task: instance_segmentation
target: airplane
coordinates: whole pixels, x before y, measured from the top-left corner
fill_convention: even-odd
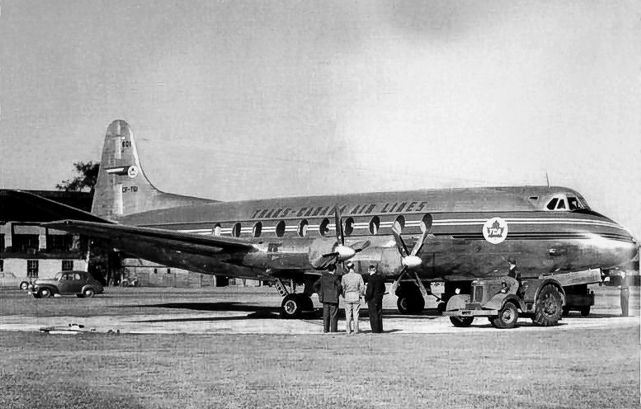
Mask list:
[[[313,310],[313,284],[328,265],[353,260],[357,272],[366,276],[368,266],[374,264],[393,286],[401,313],[420,313],[425,307],[424,295],[430,293],[430,282],[445,282],[444,300],[458,291],[469,289],[474,279],[506,275],[508,257],[514,257],[523,278],[595,269],[608,270],[630,261],[637,255],[638,245],[630,232],[609,218],[592,210],[584,198],[575,190],[562,187],[534,186],[479,187],[348,194],[225,202],[162,192],[151,183],[143,170],[132,130],[124,120],[114,120],[107,129],[91,214],[78,213],[78,217],[46,223],[48,227],[96,238],[130,255],[165,265],[201,273],[272,281],[282,297],[281,316],[296,319],[302,312]],[[303,285],[303,292],[289,291],[282,280]]]

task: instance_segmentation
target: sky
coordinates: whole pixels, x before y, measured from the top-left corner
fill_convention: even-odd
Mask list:
[[[105,130],[114,119],[124,119],[132,127],[145,173],[160,190],[223,200],[473,186],[536,185],[550,184],[578,189],[593,208],[623,224],[641,239],[641,4],[637,1],[494,1],[331,1],[250,1],[0,0],[0,189],[54,189],[56,184],[73,176],[74,161],[99,161]]]

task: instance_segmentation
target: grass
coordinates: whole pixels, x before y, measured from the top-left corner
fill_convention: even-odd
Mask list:
[[[266,407],[293,408],[343,407],[350,408],[372,407],[541,408],[631,408],[639,405],[639,344],[627,342],[638,337],[638,328],[624,328],[614,330],[564,331],[531,333],[502,331],[464,336],[452,334],[412,335],[391,334],[282,336],[230,335],[201,336],[187,335],[123,335],[85,334],[74,336],[56,336],[25,332],[1,332],[0,408],[176,408],[243,408]]]
[[[441,334],[363,334],[358,336],[336,335],[109,335],[102,333],[60,336],[31,332],[0,332],[0,408],[315,408],[424,408],[428,407],[473,408],[638,408],[640,403],[639,326],[635,325],[593,329],[554,331],[493,331]],[[5,315],[44,316],[87,316],[93,314],[149,314],[151,309],[184,314],[186,309],[170,307],[191,300],[196,311],[212,300],[212,292],[165,289],[124,289],[90,300],[71,298],[32,300],[17,292],[1,294],[0,313]],[[216,290],[215,299],[237,301],[244,299],[265,309],[276,310],[277,299],[260,289],[240,290]],[[616,311],[615,292],[599,300],[601,310]]]

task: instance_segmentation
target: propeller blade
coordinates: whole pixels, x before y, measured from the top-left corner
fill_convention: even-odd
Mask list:
[[[366,241],[362,241],[356,242],[351,244],[350,247],[355,250],[356,254],[357,253],[365,249],[370,246],[371,242],[368,240]]]
[[[342,223],[342,218],[340,214],[339,215],[339,210],[337,205],[334,206],[335,226],[336,235],[338,242],[342,245],[344,245],[344,235]]]
[[[424,244],[427,237],[427,231],[424,231],[417,242],[415,244],[411,252],[411,256],[416,256]]]
[[[408,257],[409,253],[405,244],[400,235],[400,232],[396,229],[395,225],[393,228],[392,226],[392,232],[394,236],[397,247],[403,258]]]

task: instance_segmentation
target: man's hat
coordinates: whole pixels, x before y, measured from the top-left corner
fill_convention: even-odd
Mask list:
[[[511,257],[508,257],[507,261],[512,264],[516,264],[516,261],[514,257],[510,256]]]
[[[347,261],[346,266],[349,269],[354,268],[354,263],[351,261]]]

